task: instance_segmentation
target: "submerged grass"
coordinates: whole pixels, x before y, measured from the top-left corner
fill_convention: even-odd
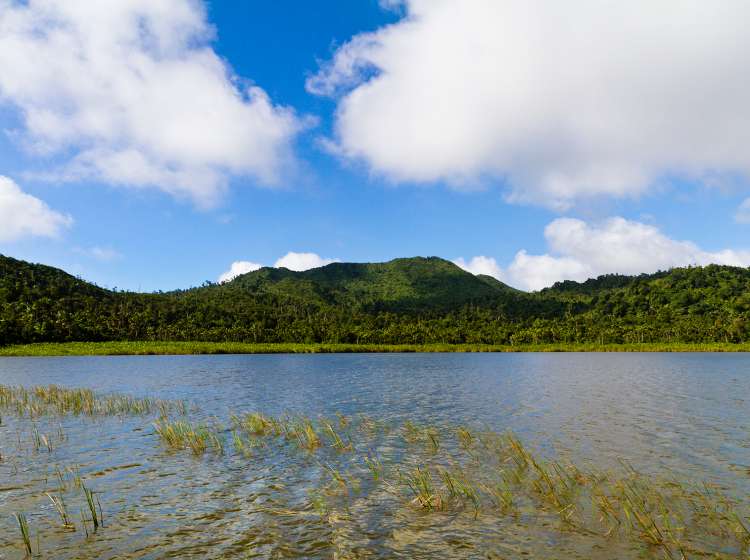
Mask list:
[[[186,403],[134,397],[120,394],[98,395],[89,389],[67,388],[55,385],[28,387],[0,385],[0,409],[11,411],[22,417],[27,416],[33,418],[51,415],[99,416],[144,415],[158,412],[163,415],[172,412],[186,413]],[[36,431],[36,448],[49,447]]]
[[[204,425],[195,425],[185,420],[172,421],[166,418],[160,418],[154,425],[154,429],[163,442],[170,448],[176,450],[190,449],[195,456],[201,456],[208,451],[212,451],[216,454],[220,455],[224,453],[224,446],[223,439],[218,430]]]
[[[31,557],[33,553],[32,548],[30,534],[27,519],[24,513],[16,513],[15,516],[21,533],[24,549],[26,553],[27,557]]]
[[[750,351],[750,343],[642,343],[622,344],[566,343],[508,345],[474,344],[351,344],[329,343],[263,343],[176,341],[111,341],[107,342],[78,342],[25,344],[0,347],[0,356],[45,356],[88,355],[175,355],[198,354],[265,354],[288,353],[348,353],[433,352],[745,352]]]
[[[426,426],[407,421],[397,426],[361,415],[314,419],[299,415],[270,416],[257,411],[230,416],[232,444],[228,452],[262,462],[266,453],[289,469],[301,465],[316,472],[313,488],[301,488],[310,499],[298,514],[317,512],[328,521],[352,511],[353,501],[376,503],[387,520],[420,514],[427,524],[431,515],[438,514],[436,524],[463,514],[472,515],[476,523],[498,522],[502,517],[603,541],[611,539],[637,544],[643,555],[674,559],[699,557],[746,558],[750,550],[750,511],[745,501],[727,496],[714,486],[684,483],[672,476],[661,480],[641,473],[624,461],[615,471],[586,469],[537,454],[514,434],[472,429],[465,426]],[[88,391],[45,387],[27,389],[0,387],[0,407],[27,419],[41,413],[93,415],[152,412],[158,418],[153,422],[156,437],[169,449],[188,452],[198,457],[225,454],[223,428],[194,422],[186,416],[172,418],[164,412],[181,410],[152,401],[135,401],[116,396],[99,397]],[[96,533],[103,525],[103,514],[98,495],[87,487],[76,470],[56,468],[60,488],[46,493],[63,528],[76,530],[62,494],[78,489],[75,495],[81,503],[81,528],[87,535]],[[31,556],[31,542],[26,517],[18,513],[16,517],[27,553]],[[36,448],[45,449],[45,440],[32,421]],[[114,513],[109,512],[108,526],[113,525]],[[286,506],[285,515],[296,511]],[[290,477],[302,484],[305,478]]]

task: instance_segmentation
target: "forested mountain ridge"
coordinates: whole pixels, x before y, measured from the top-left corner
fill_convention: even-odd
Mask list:
[[[397,259],[384,263],[335,263],[302,272],[295,272],[285,269],[264,268],[241,276],[226,284],[227,288],[254,292],[265,291],[288,296],[297,295],[308,300],[313,299],[321,303],[366,309],[371,311],[384,310],[414,312],[436,310],[450,311],[468,304],[480,305],[493,303],[512,293],[513,289],[494,279],[492,283],[466,272],[451,262],[436,257],[418,258]]]
[[[564,281],[534,294],[513,289],[491,277],[472,275],[448,261],[434,257],[398,259],[384,263],[336,263],[302,272],[264,267],[223,284],[208,283],[193,289],[147,294],[106,290],[57,269],[0,256],[0,344],[51,341],[141,340],[195,340],[265,342],[436,343],[474,343],[505,344],[555,342],[738,342],[750,340],[750,269],[722,266],[691,267],[638,276],[607,275],[582,282]]]

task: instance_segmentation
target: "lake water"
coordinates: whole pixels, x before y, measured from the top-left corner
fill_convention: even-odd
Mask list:
[[[511,431],[542,458],[568,461],[584,468],[617,469],[623,459],[646,475],[708,482],[742,502],[750,492],[750,356],[744,354],[564,353],[556,354],[394,354],[0,358],[0,384],[28,386],[54,384],[145,397],[187,401],[195,405],[194,419],[228,425],[231,413],[261,411],[269,415],[302,414],[313,418],[364,415],[394,427],[408,420],[420,425],[467,426],[474,430]],[[270,446],[255,450],[252,457],[197,458],[161,448],[152,428],[153,418],[42,418],[34,425],[49,434],[62,427],[66,440],[45,454],[21,444],[30,422],[5,412],[0,433],[0,559],[23,557],[14,512],[25,511],[34,536],[39,531],[41,553],[52,558],[275,557],[423,557],[510,558],[528,556],[599,558],[637,557],[645,552],[623,541],[580,538],[545,526],[526,533],[519,519],[500,521],[455,514],[436,517],[393,506],[393,496],[385,496],[376,506],[374,497],[387,491],[369,487],[346,491],[346,504],[324,517],[316,514],[292,515],[310,499],[310,480],[322,480],[328,461],[366,473],[352,455],[296,457]],[[57,467],[75,465],[100,495],[107,526],[88,538],[54,527],[54,512],[44,493]],[[405,453],[394,436],[383,436],[366,444],[384,463]]]

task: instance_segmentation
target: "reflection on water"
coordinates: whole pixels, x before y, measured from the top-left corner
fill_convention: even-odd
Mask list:
[[[541,454],[603,469],[616,468],[623,457],[644,473],[708,481],[741,498],[750,492],[750,356],[734,354],[391,354],[383,355],[318,355],[32,358],[0,358],[0,385],[59,385],[193,402],[200,409],[192,416],[207,423],[228,425],[231,413],[259,410],[272,415],[297,412],[311,417],[364,414],[386,424],[399,425],[406,421],[441,426],[467,425],[475,429],[511,430]],[[292,454],[272,445],[252,450],[250,456],[197,457],[160,448],[149,417],[41,418],[33,424],[6,414],[0,431],[0,558],[23,557],[14,512],[26,512],[34,539],[39,531],[41,552],[52,558],[277,557],[365,558],[390,557],[515,558],[523,555],[565,558],[621,558],[643,553],[622,541],[587,539],[558,529],[559,523],[520,516],[425,515],[399,503],[387,489],[369,485],[367,469],[350,454]],[[89,538],[56,526],[53,506],[44,493],[58,484],[56,468],[75,467],[101,498],[106,527]],[[314,488],[329,480],[326,464],[358,475],[360,487],[337,498],[341,506],[321,514],[308,506],[315,501]],[[367,441],[365,450],[387,462],[405,454],[402,438],[385,434]],[[33,429],[52,439],[51,450],[33,448]],[[79,521],[82,504],[71,491],[70,512]]]

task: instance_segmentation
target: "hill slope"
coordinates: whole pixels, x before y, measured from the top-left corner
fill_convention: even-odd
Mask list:
[[[337,263],[303,272],[265,268],[241,276],[225,284],[212,284],[187,290],[147,294],[110,291],[80,280],[58,269],[0,256],[0,344],[49,341],[144,340],[197,340],[265,342],[435,343],[636,342],[726,342],[750,340],[750,269],[716,266],[679,269],[634,277],[609,275],[582,282],[563,282],[531,295],[511,288],[491,277],[470,275],[452,263],[436,257],[399,259],[384,263]]]
[[[467,272],[450,262],[436,257],[425,258],[418,257],[397,259],[384,263],[336,263],[302,272],[295,272],[285,269],[264,268],[241,276],[224,285],[228,288],[258,293],[263,291],[290,296],[295,295],[301,298],[331,305],[361,308],[371,310],[389,310],[399,312],[415,312],[431,310],[449,311],[470,304],[480,305],[495,302],[513,293],[513,289],[498,281],[491,283]]]

